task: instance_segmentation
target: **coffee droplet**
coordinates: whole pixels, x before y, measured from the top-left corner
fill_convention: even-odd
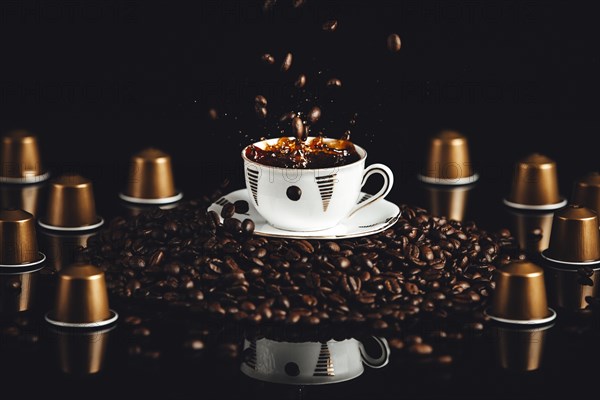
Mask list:
[[[281,70],[284,72],[288,71],[291,67],[293,58],[292,53],[287,53],[281,66]]]
[[[388,36],[387,41],[388,49],[392,52],[398,52],[401,48],[401,40],[399,35],[397,34],[392,34]]]
[[[292,124],[293,134],[298,140],[302,140],[303,136],[304,138],[305,128],[303,122],[301,118],[296,116],[292,121]]]
[[[342,85],[342,81],[336,78],[332,78],[327,81],[327,86],[330,87],[341,87]]]
[[[310,111],[309,116],[309,120],[311,124],[313,124],[317,122],[320,119],[321,115],[321,110],[319,107],[315,106]]]
[[[325,31],[334,31],[336,30],[338,25],[338,21],[336,20],[328,20],[322,25],[322,29]]]
[[[208,112],[209,118],[212,120],[217,120],[218,118],[218,113],[216,109],[212,108],[210,108]]]
[[[266,63],[271,65],[275,63],[275,58],[270,54],[267,53],[262,56],[262,61],[264,61]]]
[[[300,74],[294,84],[297,88],[302,88],[305,86],[306,82],[306,77],[304,74]]]
[[[263,106],[267,106],[267,100],[264,96],[260,95],[257,95],[255,98],[255,103],[258,105]]]
[[[302,192],[302,191],[299,187],[295,186],[291,186],[286,190],[286,194],[289,199],[293,201],[297,201],[301,198]]]
[[[349,141],[350,140],[351,132],[350,130],[346,130],[342,136],[341,140],[345,140]]]

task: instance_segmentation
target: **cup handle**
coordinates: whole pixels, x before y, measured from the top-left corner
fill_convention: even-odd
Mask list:
[[[388,195],[392,188],[394,181],[393,173],[390,168],[383,164],[377,163],[371,165],[365,169],[362,180],[361,188],[365,185],[369,177],[374,174],[379,174],[383,177],[384,181],[382,188],[374,195],[368,199],[358,204],[353,208],[348,217],[351,217],[354,213],[371,204],[381,198],[383,198]]]
[[[373,358],[368,355],[365,350],[363,344],[359,341],[359,347],[363,363],[370,367],[375,369],[384,367],[389,363],[390,353],[390,349],[386,339],[381,337],[371,336],[371,337],[379,346],[381,350],[381,356],[377,358]]]

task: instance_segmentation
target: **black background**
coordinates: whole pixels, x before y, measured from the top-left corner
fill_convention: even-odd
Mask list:
[[[279,136],[272,123],[283,111],[304,110],[290,95],[323,107],[322,129],[330,136],[340,136],[354,113],[358,113],[357,125],[352,128],[353,140],[368,149],[371,162],[385,162],[396,171],[395,199],[416,202],[404,185],[414,177],[425,150],[426,138],[441,128],[456,128],[471,139],[472,155],[486,181],[495,185],[499,195],[507,190],[513,161],[535,150],[557,159],[563,192],[568,195],[574,178],[598,168],[597,149],[591,142],[597,137],[598,77],[599,57],[596,51],[599,28],[591,8],[582,3],[538,1],[405,1],[361,2],[307,1],[305,6],[294,10],[291,0],[279,0],[269,13],[262,10],[262,2],[202,1],[197,2],[87,1],[54,2],[40,1],[3,1],[0,10],[0,129],[29,128],[40,136],[45,161],[55,173],[70,169],[86,174],[112,195],[123,186],[126,177],[125,164],[132,153],[151,144],[173,154],[179,186],[192,196],[202,193],[227,177],[241,187],[239,149],[262,136]],[[267,95],[271,121],[262,123],[254,116],[253,99],[257,93]],[[394,55],[386,49],[386,37],[396,31],[403,39],[402,51]],[[294,53],[293,68],[287,73],[279,72],[279,64],[287,51]],[[295,91],[292,83],[301,72],[308,75],[306,92]],[[340,22],[336,32],[323,32],[320,24],[333,17]],[[341,89],[326,88],[324,82],[332,76],[344,81]],[[266,66],[259,59],[267,51],[278,59],[275,66]],[[212,122],[207,115],[210,107],[218,109],[221,119]]]
[[[393,169],[397,180],[391,197],[394,201],[424,204],[413,184],[430,135],[443,128],[454,128],[469,136],[473,158],[483,177],[467,214],[489,229],[508,225],[499,200],[507,192],[514,160],[536,150],[557,160],[562,193],[568,197],[574,178],[599,168],[596,141],[600,57],[597,48],[599,28],[591,3],[536,1],[308,1],[303,8],[293,9],[291,0],[279,0],[270,12],[264,13],[261,2],[203,1],[190,2],[94,1],[49,2],[41,1],[1,1],[0,6],[0,129],[27,128],[39,134],[45,161],[54,174],[74,170],[94,179],[99,212],[108,217],[117,213],[117,193],[126,182],[128,157],[134,152],[152,144],[173,155],[177,183],[190,198],[211,190],[227,177],[235,188],[242,186],[240,149],[263,136],[278,136],[274,121],[284,111],[296,110],[304,97],[323,108],[321,127],[327,135],[340,136],[355,112],[359,114],[351,138],[369,151],[369,162],[384,162]],[[493,358],[493,338],[458,348],[460,355],[451,369],[420,367],[398,356],[392,366],[347,384],[308,390],[307,398],[368,397],[538,397],[548,394],[584,392],[598,368],[584,366],[598,360],[597,324],[590,330],[563,326],[550,336],[543,371],[520,375],[498,369]],[[127,360],[127,342],[117,333],[107,373],[87,380],[61,376],[55,368],[51,340],[36,352],[13,351],[10,343],[2,349],[12,364],[3,364],[0,369],[15,390],[31,394],[41,388],[71,396],[109,396],[122,389],[130,396],[177,398],[211,397],[211,391],[220,390],[227,397],[303,398],[295,389],[274,389],[240,377],[237,363],[179,364],[180,368],[131,365]],[[259,93],[268,97],[271,118],[264,123],[254,116],[253,99]],[[386,37],[394,31],[402,37],[402,50],[394,55],[386,49]],[[279,64],[287,51],[294,53],[293,68],[287,73],[279,72]],[[292,83],[300,72],[308,75],[307,91],[297,92]],[[321,23],[333,17],[340,22],[336,32],[322,32]],[[342,89],[326,88],[324,82],[332,76],[343,80]],[[274,66],[266,66],[259,58],[267,51],[278,59]],[[221,118],[214,122],[207,117],[211,106],[217,109]],[[31,385],[30,375],[39,378],[40,386]]]

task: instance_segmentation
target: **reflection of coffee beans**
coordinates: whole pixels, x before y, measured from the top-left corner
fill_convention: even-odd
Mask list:
[[[284,168],[309,168],[313,169],[328,168],[350,164],[361,159],[353,143],[347,140],[326,140],[320,136],[307,142],[300,140],[305,135],[305,129],[302,120],[296,116],[293,120],[294,132],[299,139],[281,138],[274,144],[268,144],[263,148],[253,145],[246,147],[245,156],[252,161],[269,166]],[[315,117],[315,123],[320,115],[320,110],[313,110],[311,118]]]

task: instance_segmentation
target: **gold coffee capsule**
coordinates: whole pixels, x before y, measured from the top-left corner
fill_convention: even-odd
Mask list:
[[[36,289],[40,268],[17,273],[5,272],[0,272],[0,314],[11,314],[29,310],[32,306],[34,299],[34,294]],[[6,267],[0,271],[7,271]]]
[[[47,258],[47,265],[57,271],[59,271],[64,267],[82,261],[82,250],[87,244],[88,239],[99,233],[97,232],[75,234],[53,233],[47,230],[42,230],[39,235],[40,245],[45,251]]]
[[[42,167],[38,146],[37,138],[30,133],[24,130],[15,130],[2,137],[0,152],[0,182],[9,183],[26,184],[40,182],[45,180],[49,177],[49,173]]]
[[[21,209],[30,213],[35,216],[38,215],[38,210],[43,184],[32,184],[28,185],[0,185],[0,208],[4,209],[9,208],[14,208]]]
[[[466,137],[458,132],[445,130],[432,137],[430,141],[425,167],[423,172],[419,175],[419,179],[425,183],[441,185],[460,185],[473,183],[478,180],[478,175],[474,171],[471,164],[468,145]]]
[[[21,267],[19,268],[32,267],[43,262],[46,257],[38,251],[38,247],[34,222],[33,215],[25,211],[16,209],[5,209],[0,211],[0,268]]]
[[[469,193],[473,188],[473,185],[466,185],[454,187],[447,187],[435,185],[428,185],[426,183],[423,187],[429,204],[429,208],[433,216],[444,216],[452,220],[463,221],[467,205]]]
[[[62,372],[66,374],[79,376],[95,374],[101,371],[104,365],[105,358],[109,342],[111,329],[87,331],[82,332],[80,331],[53,329],[53,335],[56,340],[56,346],[59,366]]]
[[[57,326],[79,328],[95,328],[111,324],[116,321],[118,317],[117,313],[109,309],[109,302],[104,273],[97,267],[86,264],[74,264],[61,270],[58,274],[58,279],[54,309],[46,315],[46,320],[50,323]]]
[[[508,212],[512,221],[513,231],[521,249],[530,253],[540,253],[549,247],[550,236],[554,214],[552,212],[548,213],[520,212],[512,210]]]
[[[560,208],[567,204],[566,200],[560,196],[558,188],[558,182],[556,164],[552,159],[538,153],[534,153],[524,158],[517,163],[514,177],[512,183],[510,194],[504,201],[507,206],[518,209],[537,210],[552,210]]]
[[[543,257],[550,261],[563,264],[580,265],[592,264],[600,262],[600,235],[598,217],[594,211],[577,205],[570,205],[562,210],[555,212],[549,246],[542,254]]]
[[[96,208],[92,184],[90,180],[79,175],[73,174],[65,174],[51,181],[50,185],[46,215],[41,218],[38,222],[43,228],[60,231],[79,231],[95,229],[99,227],[103,224],[103,219],[96,214]]]
[[[541,324],[549,322],[556,317],[556,313],[548,308],[543,269],[537,265],[528,261],[514,261],[497,269],[495,273],[496,286],[491,309],[488,313],[491,318],[500,322],[514,324]]]
[[[131,164],[129,174],[129,181],[125,192],[120,194],[121,199],[130,203],[147,204],[163,204],[175,202],[182,198],[182,193],[177,191],[175,187],[171,163],[171,156],[160,150],[152,148],[147,148],[134,155],[131,160]]]
[[[581,178],[575,182],[572,199],[572,203],[586,207],[593,210],[598,214],[600,211],[600,172],[593,172]]]
[[[545,265],[545,273],[549,299],[551,306],[576,312],[590,311],[585,297],[597,297],[599,293],[598,288],[600,284],[600,264],[595,268],[589,268],[589,276],[584,276],[576,269],[570,268],[559,268],[555,265]]]
[[[530,329],[519,329],[511,327],[497,325],[492,327],[492,333],[495,338],[497,360],[502,368],[508,370],[515,372],[525,372],[534,371],[539,369],[542,361],[546,339],[546,331],[552,327],[551,325]]]

